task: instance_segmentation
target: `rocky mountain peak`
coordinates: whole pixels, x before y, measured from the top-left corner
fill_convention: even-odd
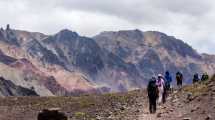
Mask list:
[[[100,35],[105,36],[109,36],[122,37],[127,38],[125,37],[133,38],[134,39],[143,37],[142,31],[138,29],[134,29],[136,30],[127,30],[113,31],[109,31],[101,32]]]
[[[72,31],[68,29],[64,29],[62,30],[58,33],[55,35],[60,38],[58,39],[64,39],[62,40],[67,39],[71,39],[75,38],[79,36],[77,33]]]
[[[8,23],[6,26],[6,30],[10,30],[10,25]]]
[[[11,29],[9,24],[7,24],[6,29],[7,30],[3,30],[3,28],[0,32],[0,40],[10,44],[13,45],[20,46],[18,41],[17,37],[12,29]]]

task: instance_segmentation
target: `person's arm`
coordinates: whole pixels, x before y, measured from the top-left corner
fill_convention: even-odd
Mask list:
[[[170,79],[169,83],[173,82],[172,81],[172,77],[170,75]]]
[[[150,85],[150,81],[147,86],[147,93],[149,91]]]
[[[147,86],[147,90],[148,96],[149,98],[149,96],[150,92],[149,94],[150,90],[150,81]]]

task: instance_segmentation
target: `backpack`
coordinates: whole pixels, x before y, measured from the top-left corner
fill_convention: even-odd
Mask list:
[[[176,76],[177,81],[178,80],[182,80],[182,74],[181,73],[177,73]]]

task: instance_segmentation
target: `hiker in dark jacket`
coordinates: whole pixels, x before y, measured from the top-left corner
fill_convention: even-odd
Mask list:
[[[200,78],[199,80],[199,76],[197,72],[195,75],[194,73],[193,79],[193,83],[195,83],[199,82]]]
[[[176,75],[176,79],[177,85],[179,89],[180,90],[181,90],[183,81],[183,76],[181,72],[177,72]]]
[[[158,97],[158,88],[156,84],[156,78],[154,77],[153,76],[151,80],[150,78],[150,80],[147,87],[149,102],[149,109],[150,113],[155,113],[156,111],[156,101]]]
[[[209,79],[209,75],[206,73],[204,73],[201,78],[201,81],[207,81]]]

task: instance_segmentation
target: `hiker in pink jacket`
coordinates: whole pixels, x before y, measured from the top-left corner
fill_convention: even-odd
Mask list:
[[[163,99],[164,90],[165,84],[162,74],[158,74],[158,78],[156,82],[156,83],[158,87],[159,93],[158,104],[161,104]]]

